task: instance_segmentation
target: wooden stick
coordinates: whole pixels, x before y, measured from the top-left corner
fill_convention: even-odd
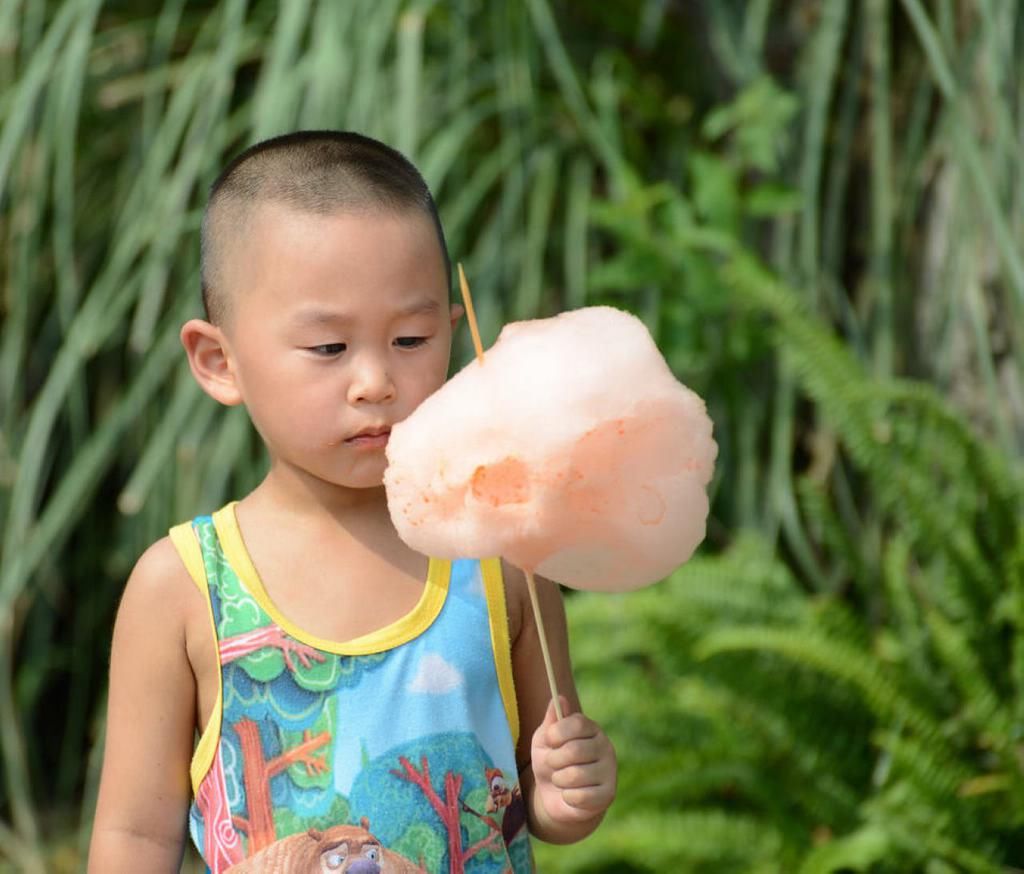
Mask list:
[[[557,717],[560,721],[563,717],[560,698],[549,650],[533,574],[530,570],[524,569],[527,581],[529,593],[538,630],[546,671]]]
[[[538,630],[543,657],[556,713],[559,720],[563,718],[561,703],[549,650],[533,574],[531,570],[525,570],[531,602]],[[478,362],[482,364],[485,358],[470,291],[461,262],[457,264],[462,296]]]
[[[477,361],[482,364],[484,359],[484,353],[478,327],[469,287],[461,262],[457,264],[461,291],[464,304],[476,354]]]

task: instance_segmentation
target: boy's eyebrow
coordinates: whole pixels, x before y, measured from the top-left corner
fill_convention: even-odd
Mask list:
[[[407,315],[434,314],[440,310],[440,306],[437,300],[432,297],[427,297],[418,299],[403,307],[398,311],[398,315],[406,316]]]
[[[313,326],[343,324],[353,322],[353,317],[345,312],[311,308],[299,311],[294,318],[295,323],[301,326],[309,325]],[[440,309],[440,304],[433,298],[420,298],[398,309],[395,313],[395,317],[400,317],[425,314],[430,315],[437,313]]]

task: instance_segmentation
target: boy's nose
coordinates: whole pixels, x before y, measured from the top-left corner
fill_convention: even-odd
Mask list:
[[[353,374],[349,386],[349,403],[383,403],[394,399],[395,388],[385,362],[378,360],[373,356],[363,356],[355,365]]]

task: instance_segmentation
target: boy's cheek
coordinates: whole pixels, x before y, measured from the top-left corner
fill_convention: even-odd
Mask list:
[[[325,400],[305,404],[293,394],[284,393],[261,398],[259,403],[249,405],[249,413],[257,429],[267,442],[278,443],[285,442],[296,448],[312,451],[339,445],[346,435],[339,420],[337,405]]]

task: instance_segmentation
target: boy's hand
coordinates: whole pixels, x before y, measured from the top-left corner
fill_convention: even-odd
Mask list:
[[[558,720],[552,701],[543,720],[532,737],[532,768],[535,780],[535,795],[540,807],[554,825],[569,826],[599,819],[611,804],[616,792],[617,764],[613,746],[598,724],[580,713],[575,713]],[[568,709],[568,700],[561,696],[563,712]]]

